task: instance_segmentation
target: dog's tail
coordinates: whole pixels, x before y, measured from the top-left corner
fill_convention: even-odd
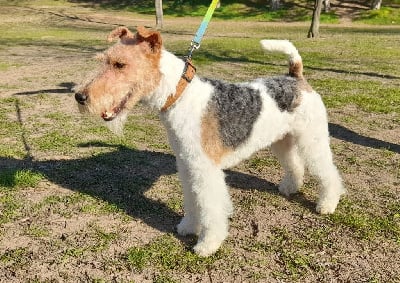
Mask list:
[[[260,42],[263,49],[267,51],[276,52],[281,52],[289,56],[289,75],[296,78],[303,78],[303,66],[302,59],[298,51],[294,45],[290,41],[286,40],[261,40]]]

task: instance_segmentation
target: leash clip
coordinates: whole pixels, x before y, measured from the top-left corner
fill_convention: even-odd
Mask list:
[[[200,44],[192,40],[191,43],[190,47],[189,48],[189,52],[187,56],[188,59],[190,60],[194,51],[198,49],[199,49],[200,45]]]

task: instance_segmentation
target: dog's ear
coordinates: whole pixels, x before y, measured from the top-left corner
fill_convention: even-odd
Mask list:
[[[142,26],[137,27],[137,32],[136,37],[139,42],[146,42],[150,47],[152,52],[154,53],[158,53],[161,51],[162,45],[162,38],[160,33],[156,31],[150,30]]]
[[[134,35],[131,33],[127,27],[119,27],[115,29],[108,35],[107,41],[108,39],[109,43],[118,38],[123,42],[126,42],[134,39]]]

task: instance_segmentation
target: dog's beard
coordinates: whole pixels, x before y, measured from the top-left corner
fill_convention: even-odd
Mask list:
[[[118,136],[123,136],[123,133],[124,125],[127,119],[128,115],[128,111],[122,111],[122,112],[118,114],[115,118],[110,121],[105,122],[105,124],[109,130]]]

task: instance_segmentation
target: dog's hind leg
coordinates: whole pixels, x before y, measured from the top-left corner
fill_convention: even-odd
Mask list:
[[[345,193],[341,178],[337,169],[333,162],[332,154],[329,143],[329,136],[326,122],[322,121],[318,121],[317,120],[310,123],[307,130],[298,133],[296,140],[300,153],[304,159],[311,174],[315,175],[320,180],[321,186],[319,197],[316,208],[317,212],[323,214],[332,213],[335,211],[341,195]]]
[[[279,190],[283,195],[288,196],[296,192],[301,187],[303,183],[304,169],[304,165],[303,161],[299,155],[297,147],[294,141],[294,137],[290,134],[287,134],[284,138],[272,144],[271,147],[273,153],[277,157],[281,164],[284,169],[285,173],[284,177],[279,186]]]

